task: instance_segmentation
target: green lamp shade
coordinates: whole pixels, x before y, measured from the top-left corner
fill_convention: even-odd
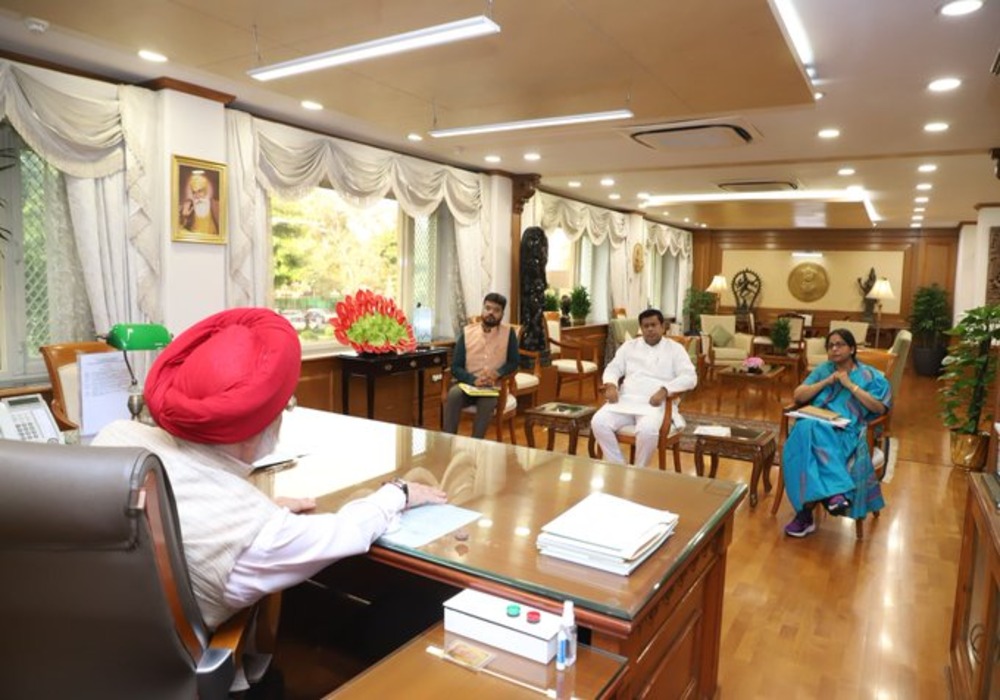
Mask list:
[[[108,344],[117,349],[125,351],[146,350],[155,350],[165,347],[173,337],[163,325],[149,323],[151,324],[117,324],[112,327],[107,336],[106,340]]]

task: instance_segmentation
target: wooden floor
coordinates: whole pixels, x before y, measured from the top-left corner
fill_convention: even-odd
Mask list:
[[[815,534],[800,540],[785,537],[781,529],[793,514],[786,500],[776,516],[771,516],[772,495],[763,495],[755,510],[745,500],[736,513],[734,539],[729,550],[724,609],[720,674],[721,698],[745,700],[783,698],[900,700],[948,698],[945,671],[957,569],[966,483],[965,473],[949,466],[947,433],[937,415],[936,380],[906,374],[892,422],[899,441],[898,457],[891,483],[883,485],[887,506],[878,520],[868,519],[865,540],[856,541],[853,520],[821,516]],[[348,669],[310,674],[308,656],[337,661],[292,634],[286,634],[279,659],[285,678],[285,698],[321,697]],[[780,406],[773,398],[748,393],[737,407],[731,394],[723,394],[719,413],[777,421]],[[716,411],[717,387],[707,385],[685,399],[682,410],[711,414]],[[749,482],[749,463],[722,460],[718,478]],[[692,455],[683,453],[683,470],[694,473]],[[555,449],[565,449],[565,438],[559,437]],[[518,441],[523,445],[523,430],[518,422]],[[790,399],[791,386],[787,386],[783,397]],[[564,399],[573,400],[575,386]]]

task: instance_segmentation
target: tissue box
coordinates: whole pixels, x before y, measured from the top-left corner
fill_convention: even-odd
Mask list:
[[[527,621],[527,613],[537,609],[474,590],[465,590],[444,602],[444,626],[446,630],[540,663],[548,663],[556,654],[560,617],[540,610],[540,620],[534,624]],[[507,614],[508,605],[520,605],[520,615],[510,618]]]

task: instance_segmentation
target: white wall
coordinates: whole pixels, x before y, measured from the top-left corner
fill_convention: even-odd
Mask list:
[[[225,245],[170,241],[169,233],[165,236],[162,274],[165,325],[176,335],[201,319],[225,308]],[[168,193],[172,185],[172,156],[177,155],[223,163],[226,162],[224,106],[220,103],[166,89],[161,95],[161,113],[163,129],[163,158],[164,180]],[[163,217],[162,230],[169,232],[172,225],[172,197],[165,196],[160,210]]]

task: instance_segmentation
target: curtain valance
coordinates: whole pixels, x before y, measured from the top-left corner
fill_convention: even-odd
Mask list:
[[[541,209],[541,225],[544,230],[551,231],[560,228],[566,233],[569,239],[574,241],[586,234],[593,244],[598,245],[609,239],[612,248],[618,248],[625,242],[628,232],[628,218],[625,214],[542,192],[537,192],[536,196]]]
[[[645,221],[647,247],[654,249],[660,256],[668,252],[674,257],[690,258],[692,254],[692,237],[690,232],[650,221]]]

